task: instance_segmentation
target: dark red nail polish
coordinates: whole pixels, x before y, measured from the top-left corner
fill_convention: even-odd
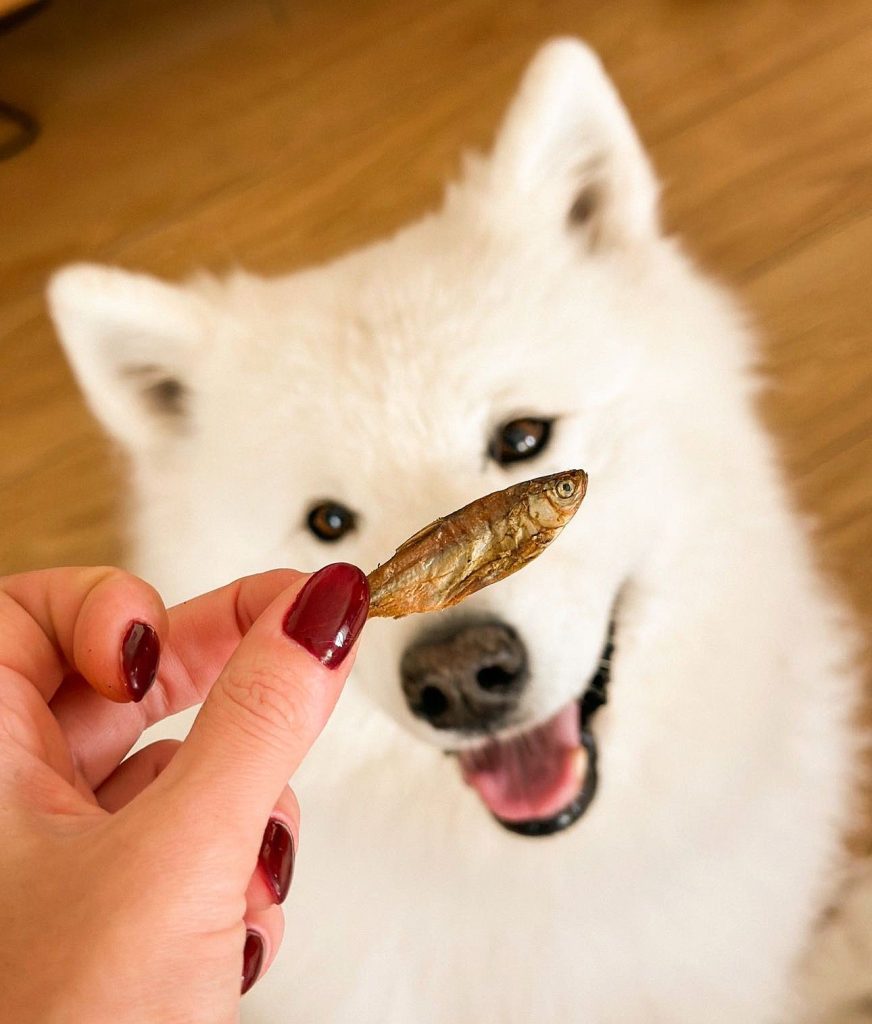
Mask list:
[[[156,677],[160,655],[160,645],[158,637],[154,629],[145,623],[134,621],[129,627],[122,643],[122,668],[125,682],[129,695],[134,702],[140,702],[151,687]]]
[[[360,632],[367,617],[369,606],[369,587],[366,577],[358,567],[345,563],[336,563],[327,566],[312,575],[298,595],[284,622],[284,632],[330,668],[335,668],[344,660]]]
[[[241,979],[241,993],[245,994],[253,986],[259,975],[262,966],[264,955],[264,941],[258,932],[249,929],[246,933],[246,937],[243,954],[243,963]]]
[[[278,904],[283,903],[288,893],[293,873],[295,854],[293,837],[289,828],[281,821],[271,818],[265,830],[259,854],[259,861]]]

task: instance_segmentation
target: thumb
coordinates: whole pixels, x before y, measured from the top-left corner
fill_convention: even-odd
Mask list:
[[[367,617],[370,591],[364,574],[355,566],[338,562],[291,586],[275,599],[255,621],[213,685],[189,735],[158,782],[174,788],[184,807],[197,807],[197,818],[212,830],[216,820],[232,823],[234,834],[259,838],[276,800],[326,723],[349,673],[354,657],[348,657]]]

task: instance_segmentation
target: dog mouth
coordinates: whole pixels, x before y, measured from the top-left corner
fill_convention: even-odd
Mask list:
[[[494,818],[509,831],[532,837],[550,835],[566,829],[580,819],[593,802],[598,786],[597,745],[590,723],[596,712],[606,701],[614,643],[614,623],[612,619],[597,668],[580,697],[574,699],[546,721],[522,733],[503,740],[491,740],[485,746],[458,753],[462,776],[466,784],[475,790]]]

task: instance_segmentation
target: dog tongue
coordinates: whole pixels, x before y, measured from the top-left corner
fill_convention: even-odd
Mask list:
[[[581,790],[587,768],[587,754],[581,746],[578,703],[574,700],[551,719],[526,733],[504,741],[494,741],[481,748],[460,753],[459,758],[464,781],[476,790],[490,811],[500,819],[513,822],[552,818],[571,803]]]

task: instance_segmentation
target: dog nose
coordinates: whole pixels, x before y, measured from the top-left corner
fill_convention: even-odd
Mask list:
[[[418,642],[405,651],[400,666],[403,692],[411,711],[437,729],[468,731],[482,731],[503,721],[517,705],[527,679],[527,655],[522,641],[512,628],[502,623],[469,624],[440,639]]]

